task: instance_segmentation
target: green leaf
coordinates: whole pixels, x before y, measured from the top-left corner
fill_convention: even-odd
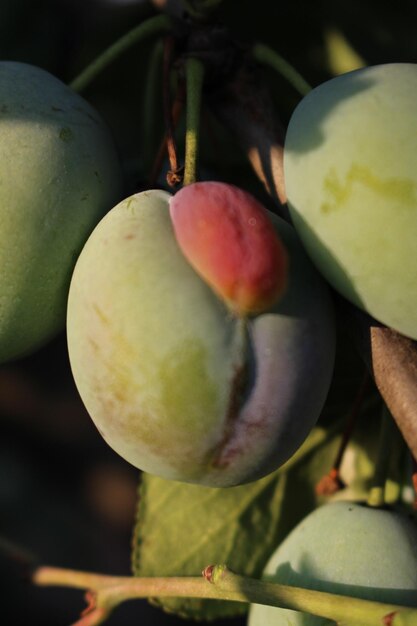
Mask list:
[[[314,429],[304,444],[288,462],[274,473],[254,483],[229,489],[214,489],[168,481],[148,475],[143,476],[132,554],[133,571],[136,576],[198,576],[205,566],[215,563],[226,563],[231,570],[250,577],[260,578],[267,560],[276,547],[300,520],[325,500],[315,495],[315,485],[331,468],[338,450],[345,421],[363,378],[363,367],[347,338],[342,334],[334,378],[319,426]],[[353,438],[345,454],[340,473],[349,487],[332,497],[338,499],[366,499],[368,486],[373,474],[373,462],[380,411],[380,399],[375,389],[371,387],[365,399]],[[248,607],[237,603],[203,600],[160,598],[151,601],[167,611],[196,619],[214,619],[242,614]],[[397,468],[392,477],[394,487],[399,483],[401,466],[401,449],[398,450]]]
[[[296,523],[317,505],[314,486],[321,476],[328,471],[335,455],[340,437],[337,433],[340,429],[340,425],[327,432],[321,428],[314,429],[300,450],[278,471],[254,483],[227,489],[217,489],[169,481],[150,475],[143,475],[133,549],[133,573],[138,576],[198,576],[206,566],[215,563],[226,563],[230,569],[244,575],[260,577],[267,560],[276,546]],[[181,598],[159,598],[152,601],[167,611],[195,619],[214,619],[242,614],[248,607],[237,603]]]

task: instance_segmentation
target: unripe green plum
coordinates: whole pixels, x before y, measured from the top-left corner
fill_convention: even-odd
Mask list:
[[[0,362],[21,356],[36,349],[64,327],[66,304],[71,275],[77,256],[95,224],[120,196],[121,176],[114,145],[104,124],[92,107],[60,81],[40,68],[16,62],[0,62],[0,353]]]
[[[169,212],[170,194],[152,189],[126,199],[106,215],[90,236],[77,262],[70,287],[67,322],[69,354],[75,382],[86,407],[104,438],[121,456],[140,469],[166,478],[215,486],[229,486],[253,480],[271,471],[289,458],[305,438],[319,415],[327,393],[334,359],[334,332],[331,302],[325,285],[305,254],[292,228],[277,218],[271,218],[287,250],[289,261],[288,285],[284,297],[263,313],[244,319],[234,316],[223,301],[190,265],[178,245]]]
[[[381,602],[413,606],[417,606],[417,523],[404,514],[345,501],[323,505],[308,516],[289,534],[269,560],[264,573],[264,579],[273,582]],[[251,605],[249,617],[249,626],[323,626],[334,623],[329,620],[301,612],[261,605]]]
[[[317,87],[302,100],[292,115],[286,138],[284,158],[285,183],[293,222],[314,262],[330,283],[348,299],[381,322],[412,338],[417,339],[417,264],[415,260],[417,233],[417,171],[415,165],[417,150],[417,65],[404,63],[368,67],[335,78]]]

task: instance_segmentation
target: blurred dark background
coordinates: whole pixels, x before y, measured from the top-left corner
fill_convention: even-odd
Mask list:
[[[135,513],[138,473],[109,449],[96,431],[77,394],[69,368],[65,337],[63,333],[35,355],[0,367],[0,536],[34,554],[41,563],[129,576],[131,533]],[[295,65],[313,85],[356,66],[396,61],[416,62],[417,58],[417,9],[415,1],[377,2],[354,0],[336,2],[291,0],[272,3],[267,0],[233,2],[226,0],[219,13],[235,35],[249,42],[256,38],[270,44]],[[0,58],[22,61],[38,65],[68,82],[103,49],[131,27],[154,12],[146,2],[106,0],[0,0]],[[124,166],[127,194],[145,185],[150,156],[141,152],[141,144],[148,120],[144,119],[143,102],[152,43],[147,44],[128,52],[90,86],[84,96],[99,110],[114,134]],[[6,626],[64,626],[73,622],[84,605],[81,593],[71,590],[34,588],[24,578],[16,563],[0,553],[0,591],[2,622]],[[127,604],[117,610],[108,625],[176,625],[184,622],[154,609],[144,601]],[[233,183],[246,176],[250,187],[258,185],[237,150],[229,147],[214,154],[209,145],[205,149],[207,167],[215,168]],[[298,96],[278,77],[265,73],[272,83],[281,118],[287,121]],[[162,118],[157,106],[155,113],[155,135],[157,141],[162,133]],[[244,619],[227,621],[240,626]]]

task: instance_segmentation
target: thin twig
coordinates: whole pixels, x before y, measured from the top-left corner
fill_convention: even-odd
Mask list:
[[[253,46],[252,51],[252,55],[258,62],[268,66],[275,70],[279,74],[283,76],[294,88],[302,97],[306,95],[313,89],[302,76],[293,66],[274,50],[268,46],[258,43]]]
[[[155,185],[161,171],[162,167],[167,151],[167,136],[165,133],[162,140],[149,177],[148,185],[151,189]],[[172,107],[172,128],[174,133],[182,114],[185,103],[185,85],[183,81],[180,81]]]
[[[183,168],[179,163],[178,153],[176,140],[171,97],[171,73],[172,61],[175,44],[175,40],[173,36],[169,36],[165,38],[164,45],[163,78],[163,93],[164,111],[166,134],[166,145],[170,166],[169,170],[166,177],[169,186],[174,187],[178,186],[182,182],[183,176]]]
[[[353,431],[358,419],[369,383],[369,375],[367,370],[366,370],[355,398],[351,409],[348,414],[341,442],[333,465],[329,473],[322,478],[316,486],[316,493],[319,495],[330,495],[345,487],[345,485],[340,476],[340,469],[344,455],[352,435]]]
[[[348,620],[366,626],[380,626],[385,616],[392,613],[400,615],[403,610],[416,619],[417,610],[410,607],[374,602],[346,596],[257,580],[234,574],[225,565],[206,566],[201,577],[144,578],[126,577],[115,577],[49,567],[41,567],[36,570],[33,577],[35,584],[42,586],[60,586],[84,589],[90,589],[87,595],[89,605],[76,626],[90,626],[102,623],[116,606],[127,600],[151,597],[179,597],[202,598],[269,605],[306,612],[342,623]]]
[[[169,17],[165,15],[158,15],[158,16],[150,18],[137,26],[124,35],[103,52],[74,79],[69,85],[74,91],[81,92],[108,66],[122,55],[126,51],[134,45],[150,36],[160,34],[169,31],[172,27],[172,23]]]

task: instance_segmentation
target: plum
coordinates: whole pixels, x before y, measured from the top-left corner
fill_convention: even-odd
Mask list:
[[[333,368],[335,338],[332,305],[326,286],[306,256],[292,228],[275,216],[269,215],[287,251],[289,262],[288,284],[284,296],[262,313],[247,317],[233,315],[225,303],[188,262],[176,240],[169,210],[170,196],[167,192],[151,190],[128,197],[106,215],[91,234],[76,264],[70,288],[67,319],[68,348],[74,378],[84,404],[105,440],[124,458],[140,469],[167,478],[213,486],[230,486],[254,480],[270,472],[290,457],[305,438],[316,421],[325,400]]]
[[[342,501],[321,506],[304,519],[286,538],[271,557],[265,569],[264,580],[383,602],[417,607],[417,523],[404,513],[370,507],[364,504]],[[324,626],[334,622],[301,612],[252,604],[249,616],[249,626],[272,626],[284,624],[288,626]]]
[[[120,167],[113,142],[105,125],[93,108],[63,83],[42,69],[22,63],[3,61],[0,65],[0,263],[0,362],[19,357],[36,349],[64,327],[66,304],[71,275],[78,254],[94,226],[109,208],[120,198],[121,184]]]
[[[415,113],[417,98],[417,64],[395,63],[357,70],[337,77],[319,86],[304,98],[295,110],[290,121],[286,138],[284,156],[285,183],[293,222],[315,264],[332,285],[348,299],[381,322],[412,338],[417,339],[417,265],[415,261],[417,230],[417,172],[415,166],[415,156],[417,152],[417,119]]]

